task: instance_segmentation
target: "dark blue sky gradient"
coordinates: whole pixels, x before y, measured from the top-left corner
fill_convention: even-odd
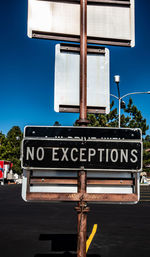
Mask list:
[[[7,133],[12,126],[17,125],[23,130],[24,126],[29,125],[53,125],[56,120],[63,125],[72,125],[78,117],[78,114],[64,114],[54,112],[54,57],[55,53],[54,47],[57,42],[32,39],[27,38],[27,0],[22,1],[18,0],[1,1],[0,10],[0,26],[1,30],[0,51],[0,93],[1,104],[0,131]],[[150,91],[150,4],[150,0],[135,0],[136,34],[135,48],[115,47],[108,47],[110,51],[110,90],[112,94],[117,94],[116,86],[113,81],[113,76],[118,73],[121,78],[120,87],[121,95],[131,92],[140,91]],[[147,119],[147,122],[150,126],[150,95],[136,95],[132,97],[135,105],[141,110],[143,116]],[[128,98],[123,99],[128,103]],[[147,132],[150,134],[150,130]]]

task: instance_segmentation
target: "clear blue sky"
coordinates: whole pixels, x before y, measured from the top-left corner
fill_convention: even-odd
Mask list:
[[[54,112],[54,90],[53,86],[54,78],[54,47],[56,42],[52,41],[29,39],[27,36],[27,0],[9,0],[5,1],[1,1],[0,10],[0,28],[1,33],[0,48],[0,101],[1,105],[0,112],[0,131],[6,134],[12,126],[17,125],[23,130],[24,126],[29,125],[53,125],[55,121],[59,121],[63,126],[72,125],[77,118],[79,114],[64,114]],[[110,88],[111,93],[117,94],[116,86],[113,82],[113,76],[118,73],[121,78],[120,89],[122,95],[130,92],[139,91],[150,91],[150,15],[150,1],[146,0],[135,0],[135,7],[136,27],[135,31],[136,39],[134,48],[118,47],[108,47],[110,50],[110,77],[111,81]],[[147,118],[147,122],[150,126],[150,95],[136,95],[132,97],[135,105],[141,110],[143,117]],[[127,97],[125,102],[128,102]],[[150,134],[150,130],[147,132]]]

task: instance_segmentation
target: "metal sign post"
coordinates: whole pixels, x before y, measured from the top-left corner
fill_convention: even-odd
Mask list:
[[[80,0],[80,118],[78,121],[79,125],[84,126],[86,126],[88,122],[87,119],[87,0]],[[86,173],[83,166],[82,170],[78,172],[78,193],[82,194],[80,201],[77,208],[76,207],[78,218],[78,234],[77,253],[77,257],[85,257],[86,255],[86,242],[87,220],[87,213],[89,210],[88,206],[87,208],[87,204],[84,200],[84,195],[86,192]]]
[[[28,128],[25,132],[25,138],[22,145],[22,166],[24,169],[24,175],[22,191],[24,201],[71,201],[78,202],[76,209],[78,217],[78,234],[77,257],[86,257],[86,242],[87,214],[90,210],[87,206],[87,202],[97,202],[134,203],[139,200],[139,173],[142,163],[141,136],[139,131],[124,131],[123,136],[121,130],[112,129],[110,133],[107,128],[100,136],[96,128],[90,131],[94,136],[88,134],[88,128],[83,128],[88,124],[87,115],[87,43],[129,46],[134,46],[134,0],[124,0],[120,1],[108,0],[76,0],[72,1],[52,0],[28,0],[29,4],[28,13],[28,37],[56,40],[60,40],[80,43],[80,115],[78,123],[81,127],[77,130],[57,129],[58,134],[50,128],[44,128],[44,130]],[[121,168],[124,161],[127,168],[121,171]],[[103,164],[107,162],[107,172],[105,172]],[[137,139],[137,142],[129,142],[130,139]],[[120,144],[122,139],[124,141],[122,144],[125,149],[123,150]],[[88,28],[87,27],[87,13],[88,11]],[[87,11],[87,2],[90,5]],[[93,170],[93,166],[96,170],[95,175]],[[61,170],[66,169],[66,174]],[[69,138],[71,133],[73,140]],[[116,166],[118,170],[114,174]],[[109,159],[111,163],[109,167]]]
[[[87,118],[87,0],[80,0],[80,118],[78,122],[82,126],[87,124],[88,123]]]

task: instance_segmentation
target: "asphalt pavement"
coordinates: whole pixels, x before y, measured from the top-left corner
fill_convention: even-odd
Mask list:
[[[22,200],[21,195],[21,185],[5,185],[0,187],[0,257],[61,257],[68,256],[72,257],[76,256],[76,247],[77,215],[74,209],[75,203],[27,203]],[[88,251],[87,256],[94,257],[149,257],[150,255],[150,200],[146,196],[146,201],[142,201],[135,205],[94,204],[90,205],[91,210],[88,216],[87,237],[91,234],[92,228],[94,224],[98,224],[98,228]]]

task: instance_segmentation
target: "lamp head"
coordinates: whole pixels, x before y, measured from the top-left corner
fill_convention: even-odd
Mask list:
[[[120,81],[120,76],[119,75],[115,75],[114,77],[114,81],[115,83],[119,83]]]

